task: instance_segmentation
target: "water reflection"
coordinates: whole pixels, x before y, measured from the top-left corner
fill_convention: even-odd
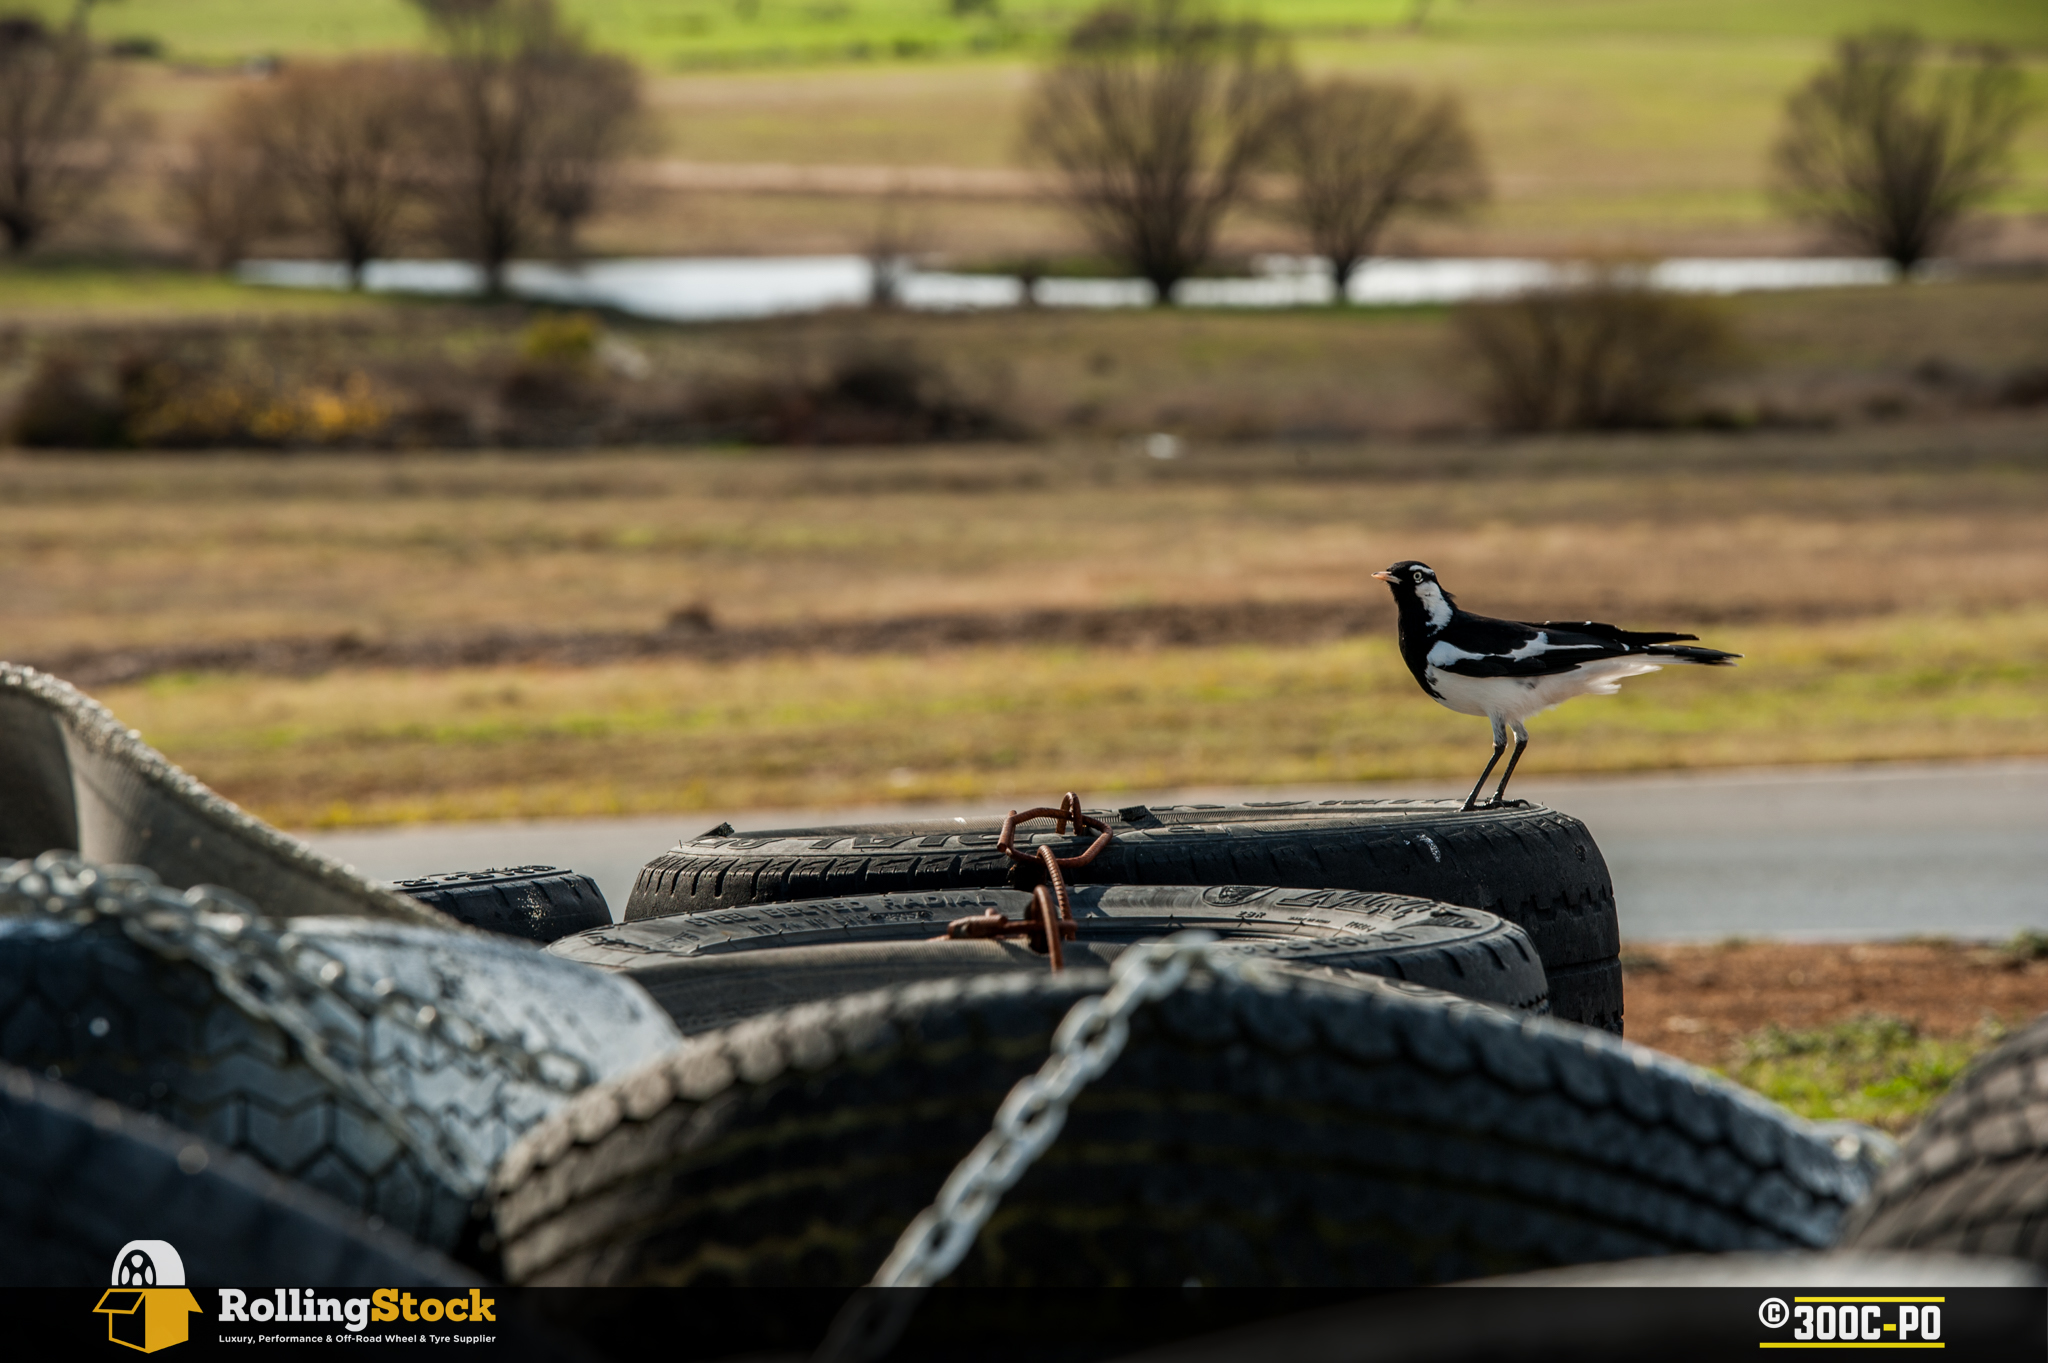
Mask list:
[[[611,259],[573,267],[537,262],[515,262],[506,273],[511,293],[529,300],[600,306],[659,320],[688,321],[747,318],[864,305],[875,295],[875,266],[860,256]],[[1580,282],[1590,276],[1590,266],[1529,259],[1373,259],[1352,275],[1347,293],[1355,305],[1382,306],[1452,303]],[[1679,259],[1641,267],[1650,287],[1677,292],[1718,294],[1770,290],[1875,286],[1892,280],[1891,265],[1879,260],[1838,258]],[[1299,256],[1261,256],[1248,277],[1190,279],[1178,286],[1176,301],[1197,307],[1279,308],[1328,304],[1333,283],[1323,261]],[[916,310],[945,311],[1012,308],[1025,302],[1025,283],[1017,277],[897,268],[890,271],[899,304]],[[482,277],[474,266],[458,261],[398,260],[369,263],[363,286],[372,291],[456,296],[478,292]],[[1138,279],[1042,278],[1032,286],[1032,302],[1058,308],[1131,308],[1151,303],[1151,286]],[[247,284],[341,289],[347,282],[343,265],[319,261],[258,260],[242,263],[237,274]]]

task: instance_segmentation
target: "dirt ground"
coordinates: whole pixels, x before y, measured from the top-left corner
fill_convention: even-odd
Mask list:
[[[1905,1019],[1930,1038],[1982,1037],[1987,1016],[2008,1027],[2018,1027],[2048,1009],[2048,962],[2004,946],[1938,941],[1874,943],[1783,943],[1738,941],[1708,944],[1629,946],[1623,953],[1628,1038],[1706,1066],[1727,1064],[1739,1040],[1773,1023],[1788,1030],[1819,1029],[1860,1015],[1882,1013]]]

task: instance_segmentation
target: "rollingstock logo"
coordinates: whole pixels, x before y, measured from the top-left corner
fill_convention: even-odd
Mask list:
[[[372,1323],[406,1322],[413,1323],[496,1324],[496,1300],[471,1287],[464,1295],[420,1296],[395,1288],[374,1289],[367,1297],[321,1296],[311,1289],[282,1288],[252,1297],[245,1289],[221,1288],[216,1320],[221,1323],[332,1325],[346,1333],[362,1335]],[[94,1314],[106,1315],[109,1341],[143,1352],[154,1352],[189,1340],[189,1316],[204,1310],[187,1285],[181,1256],[167,1241],[143,1240],[127,1243],[115,1257],[111,1286],[101,1297]],[[464,1342],[494,1339],[492,1335],[450,1337]],[[366,1338],[388,1338],[380,1332]]]
[[[415,1297],[412,1293],[389,1288],[374,1290],[368,1298],[319,1297],[310,1289],[278,1288],[273,1294],[252,1298],[243,1289],[221,1288],[218,1321],[225,1323],[333,1323],[350,1332],[362,1332],[370,1322],[416,1322],[495,1323],[495,1298],[481,1296],[479,1289],[471,1288],[467,1294],[444,1297]]]
[[[1940,1296],[1889,1296],[1843,1295],[1839,1296],[1795,1296],[1790,1304],[1778,1296],[1765,1299],[1758,1308],[1759,1323],[1780,1336],[1760,1342],[1760,1349],[1865,1348],[1942,1349],[1942,1308],[1947,1298]]]

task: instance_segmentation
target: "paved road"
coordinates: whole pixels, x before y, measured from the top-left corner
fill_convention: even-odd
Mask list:
[[[2048,760],[1980,764],[1788,769],[1517,781],[1517,793],[1582,817],[1594,831],[1613,872],[1624,935],[1639,942],[1743,936],[1813,939],[1942,935],[2003,938],[2023,927],[2048,929]],[[595,876],[616,913],[622,910],[638,867],[651,855],[728,817],[739,828],[767,828],[890,816],[1004,812],[1008,803],[939,810],[903,806],[429,827],[305,835],[309,841],[384,880],[445,870],[540,862],[573,867]],[[1116,804],[1462,794],[1447,785],[1423,784],[1118,794]]]

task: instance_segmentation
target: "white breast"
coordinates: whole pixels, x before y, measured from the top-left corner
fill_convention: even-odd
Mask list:
[[[1525,719],[1580,695],[1615,695],[1622,679],[1660,670],[1660,665],[1634,657],[1616,657],[1587,663],[1566,672],[1534,678],[1493,677],[1477,679],[1428,667],[1428,678],[1441,703],[1456,712],[1510,721]]]

